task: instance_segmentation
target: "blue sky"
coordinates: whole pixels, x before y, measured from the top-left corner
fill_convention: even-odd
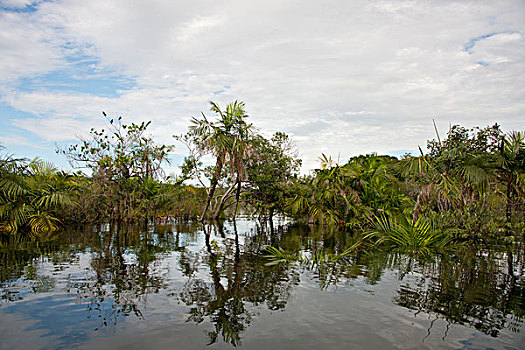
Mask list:
[[[318,157],[323,153],[342,160],[357,154],[373,152],[399,155],[425,145],[427,139],[434,137],[433,117],[443,135],[450,125],[459,123],[468,127],[500,123],[505,131],[525,128],[525,3],[521,1],[330,1],[326,2],[282,1],[249,2],[243,1],[169,1],[133,2],[122,0],[82,0],[46,1],[0,0],[0,142],[9,152],[21,157],[39,156],[65,168],[68,162],[55,154],[55,149],[86,136],[91,127],[104,127],[103,110],[111,116],[121,115],[127,121],[153,120],[150,129],[157,142],[174,143],[172,135],[185,132],[191,117],[207,111],[210,99],[223,105],[237,99],[244,100],[253,123],[268,137],[275,131],[284,131],[292,136],[304,161],[304,171],[318,166]],[[183,145],[177,144],[172,158],[176,164],[186,153]]]

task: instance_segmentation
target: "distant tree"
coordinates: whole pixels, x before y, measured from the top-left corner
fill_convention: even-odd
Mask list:
[[[81,139],[80,143],[71,145],[65,149],[61,149],[56,152],[66,155],[75,168],[88,168],[92,172],[89,184],[90,196],[84,196],[84,200],[90,200],[92,205],[97,208],[96,214],[99,218],[106,217],[118,220],[131,220],[135,217],[142,217],[147,214],[140,208],[151,207],[143,203],[152,198],[159,188],[153,183],[162,177],[162,165],[169,162],[168,157],[169,153],[174,147],[170,145],[157,145],[147,133],[147,128],[151,122],[124,124],[121,117],[115,119],[109,119],[107,127],[99,131],[92,128],[88,139]]]
[[[197,164],[202,156],[209,154],[215,156],[215,165],[213,165],[208,187],[201,180],[201,185],[205,186],[207,193],[206,202],[200,218],[201,222],[205,218],[220,180],[223,176],[223,168],[228,166],[232,180],[230,188],[220,198],[214,211],[213,217],[217,218],[221,213],[226,201],[236,188],[236,203],[238,203],[241,189],[241,183],[245,181],[246,175],[244,160],[251,151],[250,141],[254,131],[253,125],[246,122],[245,104],[241,101],[236,101],[227,105],[224,111],[214,102],[210,102],[210,110],[217,115],[217,119],[213,121],[208,120],[202,112],[202,118],[192,118],[192,124],[187,134],[176,138],[186,142],[194,151],[190,158],[186,161],[186,168],[185,173],[192,172],[197,176],[202,172],[197,169]],[[193,165],[194,169],[190,170]]]
[[[503,135],[498,124],[481,129],[479,128],[467,129],[458,125],[451,126],[446,139],[441,140],[438,133],[436,139],[428,141],[427,146],[429,154],[422,154],[418,157],[407,157],[402,161],[403,167],[402,173],[406,176],[415,175],[420,183],[425,184],[418,195],[414,210],[414,221],[425,204],[432,199],[436,200],[440,211],[464,207],[475,201],[480,201],[488,191],[497,160],[495,153],[501,142]]]
[[[299,169],[301,165],[301,160],[297,158],[296,149],[289,136],[281,132],[276,132],[270,140],[258,135],[253,139],[252,144],[254,151],[252,156],[247,159],[246,164],[248,179],[246,185],[247,197],[255,207],[259,210],[261,214],[268,215],[270,222],[275,212],[283,212],[286,204],[286,198],[289,194],[292,183],[297,178]]]

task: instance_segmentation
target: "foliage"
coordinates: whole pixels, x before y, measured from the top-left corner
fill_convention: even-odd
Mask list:
[[[524,168],[523,163],[523,151],[524,143],[520,131],[504,135],[497,124],[483,128],[474,128],[469,130],[457,125],[450,128],[446,140],[441,140],[437,133],[437,140],[428,141],[429,153],[418,157],[407,157],[401,161],[400,175],[405,178],[409,188],[414,187],[415,205],[413,211],[413,221],[423,213],[445,219],[449,229],[466,232],[462,236],[470,238],[477,238],[495,233],[503,226],[519,231],[519,223],[523,221],[524,208],[523,203],[524,184],[523,179]],[[504,210],[506,215],[500,216]],[[505,234],[511,234],[508,229]],[[512,212],[516,214],[513,219]]]
[[[287,252],[281,247],[276,248],[276,247],[267,245],[265,249],[267,253],[266,257],[271,261],[265,264],[269,266],[284,263],[292,263],[297,262],[302,265],[313,267],[319,266],[326,264],[337,263],[356,250],[361,244],[361,242],[357,242],[339,254],[337,254],[328,252],[322,249],[314,252],[308,255],[304,255],[297,251],[292,253]]]
[[[200,220],[204,220],[210,207],[220,180],[223,176],[222,172],[225,165],[230,169],[230,186],[226,192],[221,195],[212,211],[214,212],[213,217],[218,218],[221,214],[226,202],[236,189],[235,197],[236,209],[239,201],[241,185],[246,178],[244,159],[249,155],[252,149],[250,142],[254,129],[252,124],[246,122],[247,115],[245,111],[245,104],[241,101],[236,101],[227,105],[224,111],[214,102],[210,102],[210,110],[217,115],[216,121],[211,121],[201,112],[202,118],[192,118],[191,125],[187,134],[175,138],[186,143],[190,151],[190,156],[185,162],[184,175],[192,173],[196,175],[201,185],[206,188],[207,196]],[[208,154],[213,155],[216,159],[209,181],[209,188],[200,178],[201,171],[198,167],[201,157]]]
[[[497,171],[500,180],[506,187],[504,191],[507,203],[506,206],[506,218],[510,223],[513,210],[521,204],[523,207],[525,195],[525,132],[520,132],[514,131],[509,134],[504,136],[499,146]]]
[[[246,196],[250,202],[262,216],[268,215],[269,219],[272,219],[274,212],[285,212],[286,198],[290,193],[292,187],[297,178],[301,162],[296,156],[295,148],[288,135],[282,132],[278,132],[269,140],[260,135],[256,135],[252,141],[252,146],[254,150],[253,155],[246,160],[247,177],[246,190]]]
[[[245,213],[254,213],[271,220],[275,213],[281,213],[304,222],[348,229],[372,230],[377,241],[407,247],[438,247],[450,237],[457,239],[482,240],[489,237],[505,236],[508,241],[525,231],[525,133],[517,130],[504,135],[498,124],[470,129],[457,125],[451,127],[443,140],[436,129],[436,139],[427,141],[427,154],[420,149],[420,156],[406,155],[399,160],[395,157],[373,154],[355,156],[340,164],[322,153],[320,167],[304,177],[298,174],[301,163],[292,140],[284,132],[276,132],[270,140],[256,133],[255,127],[248,122],[244,101],[234,101],[223,110],[216,102],[210,102],[210,110],[216,119],[209,119],[204,113],[192,119],[188,133],[175,137],[188,147],[189,153],[181,167],[182,175],[174,178],[165,177],[162,168],[174,146],[157,144],[147,132],[150,122],[124,124],[121,117],[108,120],[107,127],[99,131],[91,128],[90,137],[57,152],[67,156],[74,167],[90,169],[89,174],[64,174],[38,160],[31,162],[4,157],[0,161],[0,220],[4,231],[21,230],[39,232],[55,230],[60,222],[144,221],[154,219],[166,221],[172,215],[216,219],[225,216],[236,216],[240,204]],[[426,220],[434,222],[439,229],[428,229]],[[446,232],[446,239],[435,232]],[[83,205],[73,207],[75,201]],[[212,164],[205,159],[214,158]],[[184,181],[194,181],[190,186]]]
[[[0,231],[15,233],[20,231],[30,233],[34,235],[40,235],[57,230],[59,223],[60,211],[66,207],[73,207],[75,203],[72,198],[77,186],[75,176],[59,171],[49,163],[36,158],[31,161],[13,159],[5,156],[0,162]]]
[[[524,133],[514,131],[505,135],[497,124],[483,128],[467,129],[459,125],[451,126],[446,138],[442,140],[436,130],[437,139],[428,141],[428,153],[417,156],[406,155],[400,160],[390,156],[364,155],[350,158],[346,164],[340,165],[324,154],[321,158],[321,166],[310,175],[296,181],[287,202],[288,214],[308,222],[351,228],[374,229],[378,232],[389,232],[380,242],[390,239],[402,246],[440,245],[438,241],[419,242],[418,234],[423,234],[422,217],[431,218],[441,229],[456,238],[475,240],[498,236],[503,232],[508,236],[517,235],[524,231],[525,207],[525,152]],[[380,225],[386,222],[378,218],[403,218],[388,230]]]
[[[372,229],[364,238],[377,238],[376,244],[387,244],[416,252],[424,252],[430,249],[440,249],[452,242],[452,238],[447,232],[435,229],[434,222],[421,216],[415,221],[413,221],[402,216],[398,219],[384,215],[372,219]]]
[[[168,156],[174,146],[169,145],[157,145],[147,133],[150,122],[123,124],[121,116],[117,120],[111,118],[106,128],[99,131],[92,128],[90,132],[90,138],[82,140],[79,144],[74,144],[58,152],[67,156],[73,166],[80,168],[87,168],[91,170],[91,178],[83,182],[82,201],[86,210],[82,213],[84,217],[97,221],[108,219],[113,220],[135,221],[148,215],[155,215],[170,196],[170,185],[158,182],[163,177],[162,164],[168,162]]]
[[[482,129],[476,128],[469,130],[457,125],[453,126],[449,131],[446,139],[442,141],[437,133],[437,140],[428,141],[427,147],[430,153],[416,157],[407,157],[402,162],[402,173],[404,177],[417,176],[417,181],[422,184],[414,209],[414,220],[420,214],[421,208],[430,200],[435,200],[441,211],[452,208],[457,209],[466,206],[469,202],[482,199],[485,194],[490,190],[491,183],[490,181],[496,160],[494,153],[502,137],[498,124]]]
[[[321,222],[327,224],[344,224],[354,226],[360,226],[363,218],[379,213],[403,211],[410,201],[401,191],[392,170],[396,160],[387,156],[379,156],[374,154],[352,158],[343,166],[333,162],[331,158],[323,154],[321,161],[321,168],[316,170],[313,177],[304,184],[311,190],[298,193],[289,203],[291,212],[296,215],[307,215],[309,222]]]
[[[88,168],[93,171],[93,176],[102,176],[109,179],[148,178],[158,178],[162,173],[161,164],[168,161],[167,156],[174,146],[166,145],[156,145],[151,137],[146,134],[147,127],[152,123],[150,122],[123,124],[121,116],[116,120],[110,119],[106,129],[96,130],[92,128],[89,139],[81,139],[80,144],[73,144],[64,150],[60,150],[56,152],[66,155],[75,168]]]

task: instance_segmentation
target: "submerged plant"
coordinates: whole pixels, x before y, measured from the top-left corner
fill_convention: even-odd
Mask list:
[[[288,253],[281,248],[277,248],[272,246],[267,245],[265,248],[267,255],[264,255],[271,261],[265,265],[269,265],[268,266],[286,262],[291,262],[300,261],[302,258],[299,252],[292,253]]]
[[[436,230],[433,221],[421,216],[415,221],[402,216],[398,219],[384,215],[376,217],[372,220],[372,230],[364,238],[377,238],[376,245],[383,244],[387,244],[410,250],[424,252],[433,249],[439,249],[451,243],[453,238],[445,231]]]
[[[297,252],[289,253],[282,249],[267,245],[265,249],[268,254],[265,256],[271,261],[266,265],[273,265],[286,262],[288,263],[295,262],[305,265],[318,266],[327,263],[336,263],[345,258],[350,253],[360,246],[361,242],[357,242],[339,254],[327,252],[323,249],[314,252],[308,256],[305,255],[298,251]]]

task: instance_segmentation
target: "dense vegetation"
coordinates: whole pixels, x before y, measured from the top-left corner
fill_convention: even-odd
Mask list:
[[[116,222],[138,224],[175,216],[202,220],[236,216],[239,212],[271,220],[275,214],[287,215],[305,223],[327,225],[365,233],[362,237],[381,243],[410,248],[418,247],[439,248],[453,241],[501,238],[510,241],[523,234],[525,214],[525,133],[517,130],[505,135],[498,125],[469,129],[456,125],[450,128],[446,138],[442,140],[436,130],[437,138],[427,142],[428,154],[421,151],[419,156],[408,155],[398,158],[373,154],[354,156],[342,165],[323,154],[320,168],[305,176],[299,176],[300,161],[293,143],[286,134],[279,132],[267,139],[249,122],[244,103],[236,101],[223,110],[215,103],[211,102],[212,119],[201,112],[201,117],[192,119],[187,134],[175,136],[175,140],[187,147],[188,152],[178,177],[166,176],[162,170],[174,145],[157,145],[147,131],[150,122],[123,124],[121,118],[108,119],[107,129],[91,130],[90,137],[57,152],[67,157],[75,168],[88,170],[75,173],[60,171],[42,160],[16,159],[6,154],[0,158],[0,228],[4,237],[15,234],[44,235],[67,223],[87,223]]]

